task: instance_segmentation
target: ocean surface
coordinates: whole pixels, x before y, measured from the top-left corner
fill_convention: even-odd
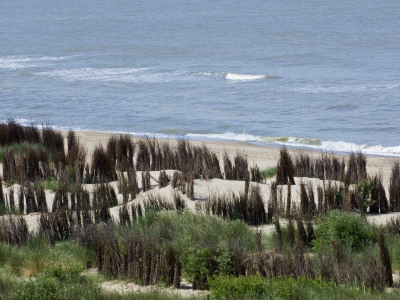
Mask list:
[[[0,120],[14,118],[26,123],[49,124],[65,129],[125,132],[137,135],[154,135],[158,137],[230,140],[272,145],[280,144],[337,151],[361,150],[371,154],[400,156],[400,1],[358,1],[348,0],[326,1],[269,1],[265,0],[159,1],[22,1],[0,0]]]

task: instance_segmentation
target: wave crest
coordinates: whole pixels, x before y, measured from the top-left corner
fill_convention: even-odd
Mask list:
[[[276,76],[268,75],[257,75],[245,74],[231,73],[227,73],[225,77],[227,80],[238,81],[252,81],[270,78],[276,78]]]
[[[215,134],[187,134],[184,136],[190,139],[219,140],[226,140],[242,142],[250,142],[264,144],[280,145],[324,151],[340,152],[347,153],[360,151],[365,154],[384,156],[393,156],[400,157],[400,145],[387,147],[379,145],[372,146],[363,144],[363,145],[341,141],[329,141],[318,139],[287,136],[256,136],[244,133],[240,133],[226,132],[227,133]]]

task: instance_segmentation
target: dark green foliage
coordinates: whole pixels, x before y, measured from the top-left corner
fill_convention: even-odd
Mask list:
[[[277,168],[275,167],[270,167],[270,168],[260,171],[260,173],[261,179],[265,180],[266,179],[271,178],[275,176],[276,176],[277,170]]]
[[[330,246],[332,239],[345,245],[356,251],[360,250],[366,246],[376,242],[376,235],[372,226],[368,223],[366,219],[358,215],[350,213],[333,210],[327,217],[321,218],[318,221],[315,233],[314,248],[317,252],[322,250],[325,248]]]
[[[325,282],[320,279],[302,278],[276,278],[266,279],[260,276],[243,277],[225,276],[218,276],[210,282],[211,295],[213,299],[290,299],[345,299],[358,295],[362,298],[363,292],[356,288],[347,288],[341,287],[332,282]]]
[[[58,299],[62,300],[77,299],[96,299],[96,297],[100,295],[100,290],[93,281],[82,275],[80,269],[71,267],[69,269],[65,270],[57,266],[51,266],[41,273],[34,279],[29,280],[21,284],[14,297],[15,299],[48,300]]]
[[[142,282],[144,285],[155,284],[162,282],[168,285],[179,286],[181,273],[184,272],[193,285],[199,288],[208,287],[208,280],[213,276],[219,274],[245,273],[245,257],[254,245],[254,234],[241,221],[226,222],[214,217],[184,211],[180,213],[174,212],[160,212],[148,211],[145,218],[139,217],[138,222],[134,222],[132,227],[116,228],[103,224],[88,227],[81,231],[79,240],[96,250],[99,270],[113,277],[127,276],[133,280]],[[135,216],[138,208],[132,205],[132,211]]]
[[[371,192],[373,188],[372,183],[369,179],[364,179],[357,183],[356,188],[356,192],[358,197],[359,208],[362,215],[364,215],[366,211],[369,206],[374,204],[377,201],[371,199]]]

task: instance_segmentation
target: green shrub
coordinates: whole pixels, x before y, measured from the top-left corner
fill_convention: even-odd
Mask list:
[[[259,276],[243,277],[223,276],[219,276],[210,281],[210,287],[212,295],[214,299],[310,299],[335,298],[340,299],[363,294],[360,289],[349,287],[341,287],[332,282],[325,282],[320,279],[302,278],[281,278],[277,277],[268,280]]]
[[[4,243],[0,243],[0,267],[4,266],[6,268],[16,275],[23,275],[30,276],[38,274],[50,265],[57,265],[63,268],[67,268],[69,266],[74,266],[82,270],[93,265],[95,260],[95,255],[94,250],[80,246],[74,241],[68,241],[58,242],[53,246],[50,245],[49,241],[40,237],[34,237],[26,246],[20,247],[12,246]]]
[[[131,234],[142,237],[147,248],[153,247],[162,252],[169,251],[175,253],[181,264],[182,273],[196,288],[208,288],[208,279],[215,275],[238,273],[244,266],[246,257],[255,250],[255,232],[241,220],[229,221],[202,213],[195,213],[185,210],[180,212],[172,211],[165,211],[157,212],[150,210],[130,227],[121,227],[115,226],[109,229],[115,233],[121,253],[125,252],[124,245],[127,237]],[[114,256],[110,256],[112,261]]]
[[[257,298],[261,297],[272,296],[271,290],[268,290],[267,281],[262,277],[246,277],[222,276],[218,276],[209,282],[212,295],[214,299],[238,299],[246,297],[249,298]]]
[[[371,198],[371,192],[373,188],[373,186],[371,180],[367,179],[363,180],[362,180],[356,184],[356,189],[357,193],[361,198],[363,200],[363,204],[365,208],[369,207],[370,206],[376,202],[376,200],[372,199]]]
[[[14,277],[0,269],[0,299],[10,299],[11,295],[16,291],[18,290],[19,286],[17,278]]]
[[[315,232],[315,239],[313,243],[314,249],[317,253],[331,247],[331,241],[333,240],[351,248],[353,251],[358,251],[368,245],[370,245],[376,242],[376,233],[373,226],[368,223],[366,219],[358,215],[351,213],[332,210],[328,216],[320,219],[317,223],[317,228]]]
[[[277,170],[277,168],[275,167],[270,167],[270,168],[263,170],[260,172],[262,180],[263,179],[271,178],[275,176],[276,176]]]
[[[54,194],[59,188],[59,181],[53,178],[50,178],[45,180],[41,183],[44,190],[51,190]]]
[[[33,299],[31,300],[39,299],[43,300],[52,299],[95,299],[100,294],[100,290],[93,281],[80,274],[81,270],[78,268],[70,268],[66,270],[57,266],[51,266],[34,278],[22,284],[14,296],[15,299]]]
[[[169,291],[165,291],[161,289],[155,289],[150,291],[144,292],[135,292],[120,294],[122,293],[107,293],[103,292],[100,296],[95,299],[99,300],[103,300],[101,299],[108,300],[205,300],[205,296],[200,296],[194,295],[190,297]]]

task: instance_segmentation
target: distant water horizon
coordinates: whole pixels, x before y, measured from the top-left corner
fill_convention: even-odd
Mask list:
[[[14,118],[24,123],[49,123],[61,129],[119,132],[168,138],[239,141],[267,145],[281,145],[338,152],[361,151],[367,154],[400,156],[400,1],[345,1],[309,3],[298,1],[287,3],[263,1],[206,1],[195,3],[184,1],[168,1],[164,3],[148,1],[120,1],[116,3],[85,1],[70,1],[66,3],[39,1],[22,3],[6,0],[0,3],[0,120]]]

